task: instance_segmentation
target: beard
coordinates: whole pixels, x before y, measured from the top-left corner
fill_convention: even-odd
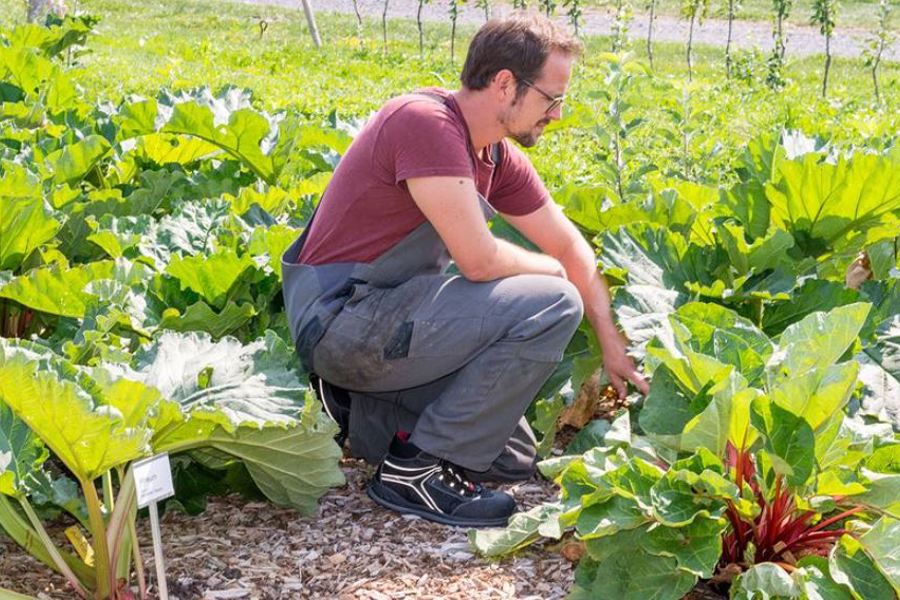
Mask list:
[[[510,124],[514,119],[518,110],[518,100],[514,100],[513,104],[507,111],[500,115],[500,121],[507,129],[507,137],[510,137],[523,147],[529,148],[535,145],[543,132],[543,128],[552,121],[548,118],[543,118],[527,129],[522,129],[517,131],[510,129]]]
[[[549,119],[543,119],[538,122],[531,129],[518,132],[511,132],[509,136],[522,146],[528,148],[532,147],[535,145],[542,134],[545,126],[550,123]]]
[[[508,136],[514,140],[523,147],[529,148],[535,145],[542,134],[545,126],[550,123],[550,120],[545,118],[539,121],[529,129],[517,131],[510,131]]]
[[[523,147],[528,148],[533,147],[537,142],[542,132],[542,131],[529,130],[531,131],[515,132],[512,133],[508,136],[510,137]]]

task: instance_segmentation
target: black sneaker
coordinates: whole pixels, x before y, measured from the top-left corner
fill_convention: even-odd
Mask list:
[[[490,490],[469,481],[463,476],[460,468],[447,461],[439,459],[419,449],[411,443],[404,443],[395,437],[387,456],[378,468],[371,484],[368,489],[368,494],[375,502],[400,513],[418,515],[428,520],[452,526],[469,527],[488,527],[505,526],[509,518],[516,510],[515,500],[506,493]]]
[[[340,429],[334,439],[339,446],[343,447],[349,431],[349,424],[351,404],[351,400],[348,390],[330,384],[312,372],[309,376],[310,384],[328,416],[337,423]]]

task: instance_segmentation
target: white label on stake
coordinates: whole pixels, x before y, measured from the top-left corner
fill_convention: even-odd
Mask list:
[[[174,489],[168,453],[164,453],[133,463],[133,469],[138,507],[143,508],[154,502],[165,499],[174,495]]]

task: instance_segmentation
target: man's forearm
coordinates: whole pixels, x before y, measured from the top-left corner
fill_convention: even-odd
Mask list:
[[[619,335],[612,316],[610,295],[606,281],[596,266],[596,258],[589,244],[582,239],[578,239],[559,259],[566,271],[567,277],[578,289],[584,302],[585,314],[598,336],[602,345],[605,340]]]
[[[496,239],[495,251],[490,259],[484,260],[475,273],[467,274],[468,278],[479,281],[488,281],[511,276],[525,274],[544,274],[564,277],[565,275],[559,261],[547,255],[533,252],[501,239]]]

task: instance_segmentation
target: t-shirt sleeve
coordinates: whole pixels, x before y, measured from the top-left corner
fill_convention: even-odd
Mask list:
[[[514,216],[521,216],[529,214],[540,208],[550,201],[550,195],[535,169],[523,152],[516,146],[505,139],[499,173],[496,180],[493,184],[489,197],[490,204],[499,212]]]
[[[377,149],[381,163],[394,178],[394,185],[409,179],[419,177],[448,176],[473,177],[473,167],[465,134],[443,105],[427,100],[407,102],[387,118],[380,133]]]

